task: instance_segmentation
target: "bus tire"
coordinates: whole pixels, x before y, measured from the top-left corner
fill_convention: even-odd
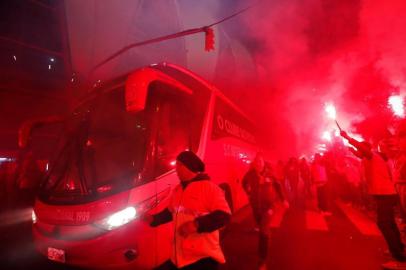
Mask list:
[[[232,213],[233,213],[233,204],[232,199],[231,190],[229,185],[225,183],[223,183],[218,186],[224,191],[225,198],[227,202]]]

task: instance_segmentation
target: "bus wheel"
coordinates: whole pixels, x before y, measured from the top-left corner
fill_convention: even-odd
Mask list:
[[[218,186],[224,191],[225,197],[226,200],[229,206],[232,213],[233,213],[233,204],[232,199],[231,190],[228,184],[224,183],[223,183]]]

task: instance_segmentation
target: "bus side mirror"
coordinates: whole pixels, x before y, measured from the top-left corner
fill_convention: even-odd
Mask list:
[[[191,90],[180,82],[165,74],[158,70],[150,68],[145,68],[132,72],[127,78],[125,85],[125,93],[126,111],[131,112],[137,112],[142,110],[145,108],[148,91],[150,83],[154,81],[159,81],[168,84],[172,86],[176,89],[188,94],[192,94]]]
[[[148,89],[149,84],[154,76],[153,72],[147,69],[143,69],[140,71],[136,71],[130,74],[127,79],[125,85],[125,96],[126,110],[129,112],[135,112],[143,110],[145,107],[146,100]]]

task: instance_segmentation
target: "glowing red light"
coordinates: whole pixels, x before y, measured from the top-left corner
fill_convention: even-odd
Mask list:
[[[322,135],[322,139],[330,142],[332,141],[332,139],[331,135],[328,131],[324,131]]]
[[[112,186],[110,185],[103,185],[105,186],[98,187],[97,190],[98,193],[103,193],[111,190],[112,188]]]
[[[402,117],[404,117],[404,104],[403,97],[398,95],[393,95],[388,98],[388,105],[392,110],[395,116]]]
[[[76,186],[75,188],[75,183],[72,179],[70,180],[69,181],[66,186],[66,189],[71,191],[74,190],[75,190]]]
[[[205,50],[208,51],[214,50],[214,33],[212,28],[208,28],[206,29],[205,30]]]
[[[334,119],[335,121],[336,117],[336,109],[334,105],[332,104],[325,104],[325,110],[327,114],[328,118]]]

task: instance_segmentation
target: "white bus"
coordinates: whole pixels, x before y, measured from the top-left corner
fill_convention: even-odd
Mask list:
[[[100,86],[63,121],[66,129],[55,158],[51,163],[47,176],[42,183],[33,211],[33,235],[37,250],[52,261],[89,268],[140,269],[150,269],[168,259],[170,250],[170,240],[173,232],[170,223],[153,229],[138,218],[145,210],[154,213],[165,208],[170,192],[179,183],[174,168],[176,155],[187,148],[196,152],[206,164],[206,170],[212,180],[223,188],[231,208],[235,211],[248,203],[241,185],[242,177],[248,169],[248,164],[258,150],[253,126],[246,116],[216,88],[188,70],[172,64],[162,63],[140,69]]]

